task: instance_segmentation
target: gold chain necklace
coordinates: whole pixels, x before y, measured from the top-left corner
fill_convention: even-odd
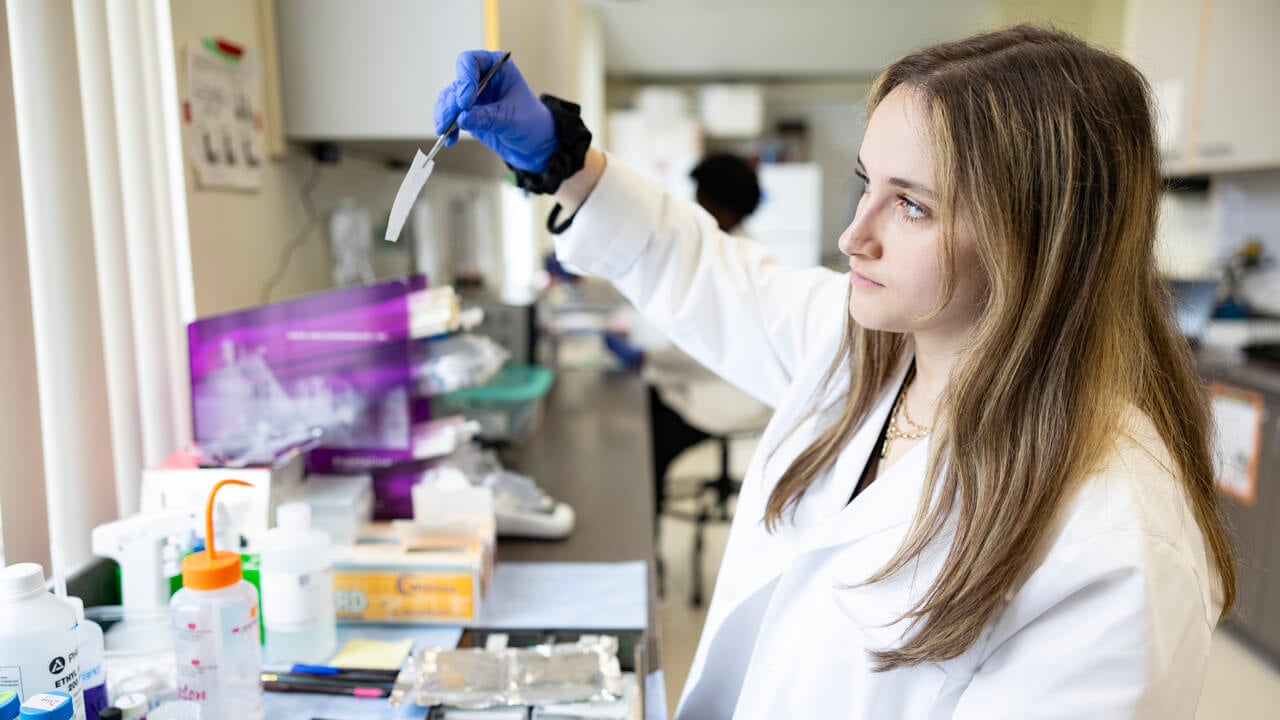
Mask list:
[[[911,375],[903,385],[892,409],[880,455],[881,460],[886,457],[892,441],[897,439],[916,440],[927,437],[931,432],[931,427],[923,426],[913,421],[909,416],[904,402],[907,390],[914,377],[914,370]],[[914,432],[905,432],[899,429],[897,421],[900,410],[906,423],[915,428]]]

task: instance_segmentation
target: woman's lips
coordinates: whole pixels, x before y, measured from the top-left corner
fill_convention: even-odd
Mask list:
[[[880,288],[884,287],[882,284],[875,281],[856,271],[851,270],[851,282],[859,287],[872,288]]]

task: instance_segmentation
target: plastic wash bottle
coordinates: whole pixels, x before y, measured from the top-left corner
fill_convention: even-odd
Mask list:
[[[266,533],[261,542],[261,565],[260,578],[266,655],[270,663],[321,664],[335,652],[336,628],[330,537],[325,531],[311,527],[311,509],[307,504],[294,502],[281,505],[277,511],[277,526]]]
[[[185,557],[182,564],[183,587],[171,599],[170,612],[174,641],[178,698],[201,703],[204,717],[244,720],[262,720],[264,712],[264,700],[260,680],[261,666],[260,617],[256,590],[243,579],[240,554],[228,550],[218,551],[215,546],[212,515],[216,494],[225,485],[251,486],[238,480],[222,480],[212,488],[206,507],[206,525],[207,549]]]
[[[46,591],[43,570],[39,564],[21,563],[0,569],[0,692],[14,691],[22,701],[39,694],[59,691],[68,694],[72,701],[74,718],[84,720],[84,705],[79,673],[77,625],[75,612],[69,604]]]

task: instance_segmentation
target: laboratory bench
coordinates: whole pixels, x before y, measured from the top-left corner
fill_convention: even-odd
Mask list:
[[[576,526],[568,538],[561,540],[499,539],[497,548],[498,576],[491,597],[496,593],[508,598],[519,595],[526,610],[538,601],[527,596],[534,591],[522,577],[548,577],[539,568],[571,569],[575,563],[618,563],[608,575],[624,578],[630,592],[644,576],[645,609],[636,612],[644,624],[622,647],[642,649],[633,660],[640,679],[659,669],[659,636],[656,619],[655,569],[652,475],[644,381],[636,374],[597,369],[567,369],[557,372],[555,383],[545,398],[541,422],[521,444],[501,450],[504,465],[534,478],[550,495],[571,505],[576,513]],[[88,606],[119,604],[113,561],[101,560],[70,580],[70,590],[84,597]],[[484,640],[486,612],[478,622],[462,634],[463,645]],[[340,638],[366,635],[362,625],[341,625]],[[431,628],[403,626],[402,637],[430,636]],[[395,629],[384,626],[368,630],[368,634],[381,640],[395,635]],[[518,590],[498,592],[499,584]],[[509,623],[499,629],[510,631]]]
[[[501,453],[505,465],[534,478],[550,495],[573,506],[576,516],[575,530],[564,540],[533,540],[499,539],[497,562],[610,562],[643,561],[649,568],[648,596],[647,663],[650,672],[658,668],[659,635],[656,619],[655,547],[653,497],[653,478],[647,410],[646,386],[638,374],[596,369],[561,369],[545,400],[542,421],[528,440]]]

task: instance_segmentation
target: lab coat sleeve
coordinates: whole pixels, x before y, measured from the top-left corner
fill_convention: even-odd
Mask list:
[[[1206,614],[1202,596],[1203,582],[1178,550],[1168,543],[1136,533],[1116,532],[1074,545],[1039,568],[994,625],[987,647],[988,651],[956,706],[954,720],[1044,719],[1187,720],[1194,718],[1208,657],[1213,623]]]
[[[567,230],[555,242],[559,259],[609,281],[679,347],[706,367],[768,405],[776,408],[802,360],[824,339],[832,351],[842,332],[846,283],[842,275],[826,268],[791,268],[782,266],[764,245],[720,232],[711,216],[691,202],[673,198],[621,162],[610,158],[600,181]]]

